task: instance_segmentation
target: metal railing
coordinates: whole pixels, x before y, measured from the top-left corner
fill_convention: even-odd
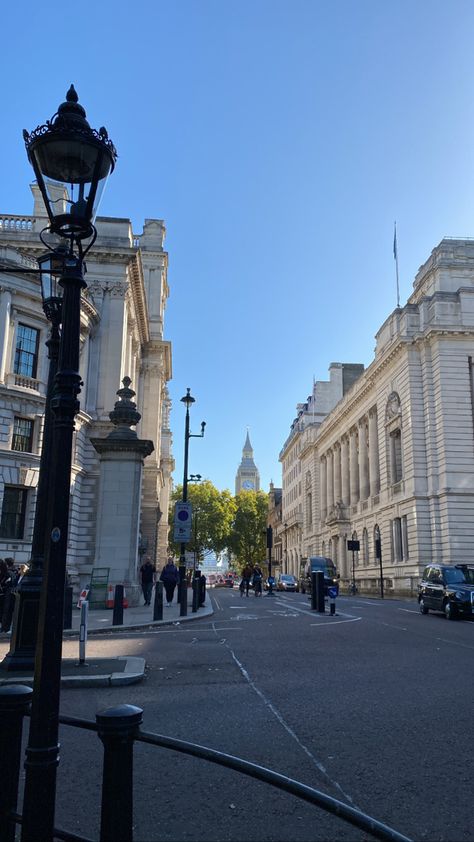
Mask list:
[[[270,785],[312,804],[369,834],[374,838],[394,842],[410,842],[410,840],[392,828],[359,810],[324,793],[279,773],[243,759],[197,744],[141,730],[143,709],[125,704],[97,713],[95,722],[70,716],[59,716],[59,722],[64,725],[97,732],[104,748],[100,825],[100,842],[133,842],[133,748],[136,741],[192,756],[230,769]],[[18,789],[21,755],[23,720],[28,714],[33,689],[20,685],[0,686],[0,839],[4,842],[15,842],[16,826],[22,823],[22,816],[17,811]],[[89,838],[55,827],[54,838],[66,842],[93,842]]]

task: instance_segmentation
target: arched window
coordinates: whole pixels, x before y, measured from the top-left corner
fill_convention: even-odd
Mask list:
[[[402,449],[401,406],[399,396],[397,392],[392,392],[389,396],[387,401],[385,423],[387,439],[387,452],[389,471],[389,481],[391,485],[397,484],[403,478]]]
[[[370,561],[369,556],[369,541],[368,532],[366,528],[364,528],[362,538],[362,562],[364,566],[368,565]]]
[[[379,527],[377,523],[374,528],[374,561],[379,561],[381,556],[381,535]]]

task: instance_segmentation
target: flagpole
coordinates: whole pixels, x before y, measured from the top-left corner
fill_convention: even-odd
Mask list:
[[[395,260],[396,270],[396,278],[397,300],[397,308],[401,307],[400,306],[399,280],[398,254],[397,234],[396,225],[396,220],[394,223],[394,236],[393,251]]]

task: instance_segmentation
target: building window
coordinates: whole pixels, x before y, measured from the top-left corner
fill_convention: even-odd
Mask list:
[[[392,485],[398,483],[402,478],[402,459],[401,436],[401,431],[398,427],[390,433],[390,472]]]
[[[395,518],[392,522],[392,562],[398,562],[403,560],[402,537],[402,525],[401,518]]]
[[[12,450],[24,452],[32,452],[33,422],[32,420],[15,416],[14,419],[12,443]]]
[[[24,535],[25,514],[26,510],[27,489],[21,487],[11,486],[5,486],[1,516],[0,529],[0,537],[11,539],[22,539]]]
[[[374,557],[375,561],[380,561],[381,557],[381,535],[379,527],[377,523],[374,528]]]
[[[369,542],[368,533],[366,528],[364,528],[362,538],[362,543],[363,565],[369,565]]]
[[[36,379],[38,353],[39,333],[36,329],[19,323],[17,333],[14,366],[14,373],[15,373]]]

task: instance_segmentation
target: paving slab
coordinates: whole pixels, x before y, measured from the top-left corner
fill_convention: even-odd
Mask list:
[[[144,658],[128,656],[127,657],[105,658],[88,658],[84,664],[80,664],[77,659],[63,659],[61,666],[61,687],[92,687],[133,684],[144,678],[146,663]],[[9,672],[0,670],[0,686],[11,684],[21,684],[33,687],[33,675],[29,673],[25,674],[20,671]]]

